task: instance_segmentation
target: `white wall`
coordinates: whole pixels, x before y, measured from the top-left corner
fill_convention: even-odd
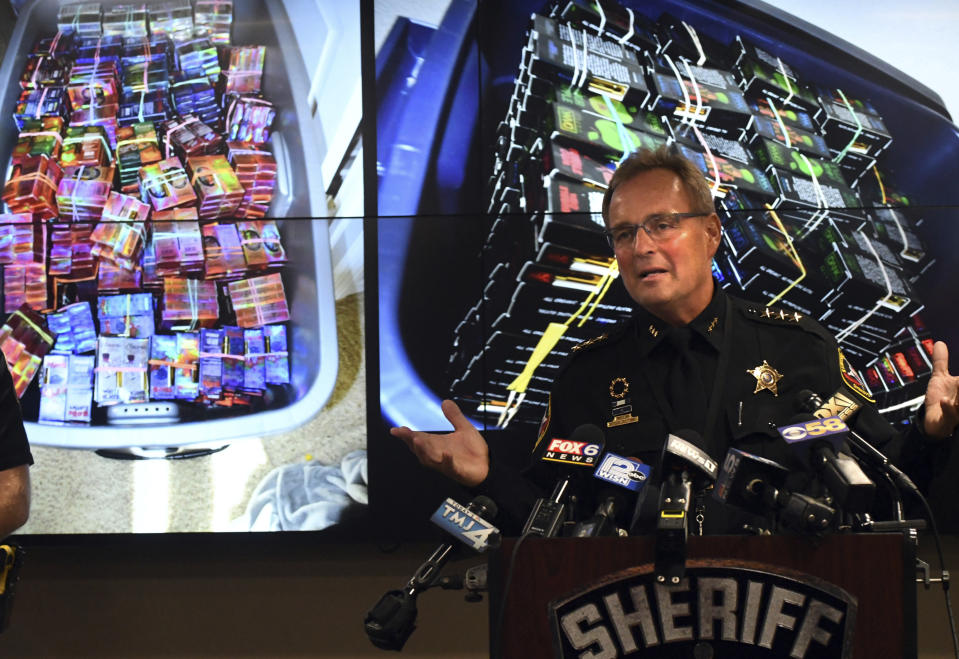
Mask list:
[[[910,2],[897,0],[764,0],[768,4],[774,6],[814,25],[870,53],[927,86],[941,96],[954,121],[959,117],[959,51],[956,47],[956,39],[959,34],[959,3],[955,0],[917,0]]]

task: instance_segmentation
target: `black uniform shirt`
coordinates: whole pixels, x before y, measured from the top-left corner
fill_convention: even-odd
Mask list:
[[[687,427],[708,438],[715,434],[715,429],[706,433],[708,403],[722,391],[717,388],[716,373],[725,335],[726,319],[726,296],[719,292],[717,287],[712,299],[704,311],[685,328],[690,334],[689,351],[694,364],[690,369],[670,341],[668,335],[676,330],[643,309],[636,311],[634,327],[636,333],[638,357],[649,364],[641,373],[647,381],[648,389],[668,426],[675,430]],[[711,425],[715,426],[715,417]]]
[[[786,425],[799,411],[799,391],[808,389],[827,399],[842,387],[855,394],[856,382],[831,335],[815,321],[797,313],[742,301],[726,295],[717,288],[709,307],[690,324],[694,331],[693,352],[701,368],[708,398],[712,398],[713,424],[704,434],[706,451],[721,465],[728,448],[733,446],[784,465],[795,473],[789,487],[801,490],[813,481],[805,463],[779,436],[775,426]],[[638,459],[652,466],[655,482],[666,435],[690,427],[690,407],[667,399],[664,385],[669,369],[675,367],[676,354],[661,343],[668,324],[640,309],[632,319],[577,347],[556,379],[530,465],[522,478],[493,459],[489,477],[478,489],[490,495],[501,507],[500,523],[506,532],[519,531],[534,499],[548,493],[559,477],[555,463],[540,461],[541,444],[545,439],[568,438],[580,424],[593,424],[605,431],[607,451]],[[852,424],[895,460],[899,456],[903,438],[869,403],[863,390],[860,400],[864,405]],[[736,533],[756,520],[739,514],[708,497],[704,528],[705,533]],[[589,496],[598,490],[597,482],[584,472],[579,479],[581,514],[589,514],[597,501]],[[914,437],[909,438],[910,458],[927,457]]]
[[[33,460],[23,423],[21,409],[10,373],[5,363],[0,365],[0,470],[11,468],[16,466],[33,464]]]

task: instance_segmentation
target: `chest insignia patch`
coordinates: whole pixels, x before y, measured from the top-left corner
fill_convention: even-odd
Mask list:
[[[617,377],[612,380],[609,387],[609,392],[611,400],[611,420],[607,422],[607,427],[615,427],[638,422],[639,418],[632,414],[632,406],[630,400],[627,396],[629,389],[629,384],[627,379],[623,377]]]
[[[778,396],[778,383],[784,376],[764,360],[762,364],[752,369],[747,369],[746,372],[756,378],[756,387],[753,393],[756,394],[763,390],[769,390],[774,396]]]

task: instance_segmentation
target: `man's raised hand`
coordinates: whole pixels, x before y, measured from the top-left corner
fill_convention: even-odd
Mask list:
[[[949,436],[954,432],[959,421],[959,376],[950,375],[948,367],[948,347],[943,341],[937,341],[934,345],[932,358],[933,368],[931,376],[927,386],[925,401],[924,430],[927,436],[937,438],[944,438]]]
[[[404,442],[416,456],[420,463],[441,473],[465,486],[475,486],[485,480],[489,471],[489,452],[487,443],[478,430],[476,430],[454,402],[450,400],[444,400],[441,407],[444,414],[453,427],[453,432],[440,434],[415,431],[405,426],[391,428],[390,433]]]

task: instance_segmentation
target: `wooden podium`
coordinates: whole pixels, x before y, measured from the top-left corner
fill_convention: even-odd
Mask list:
[[[505,581],[516,539],[509,539],[491,556],[489,566],[491,645],[492,656],[511,658],[567,656],[720,657],[800,657],[913,658],[917,657],[915,547],[901,534],[849,534],[816,539],[796,536],[717,536],[689,537],[685,579],[677,585],[657,584],[653,572],[655,547],[653,538],[526,538],[516,552],[500,631],[496,629]]]

